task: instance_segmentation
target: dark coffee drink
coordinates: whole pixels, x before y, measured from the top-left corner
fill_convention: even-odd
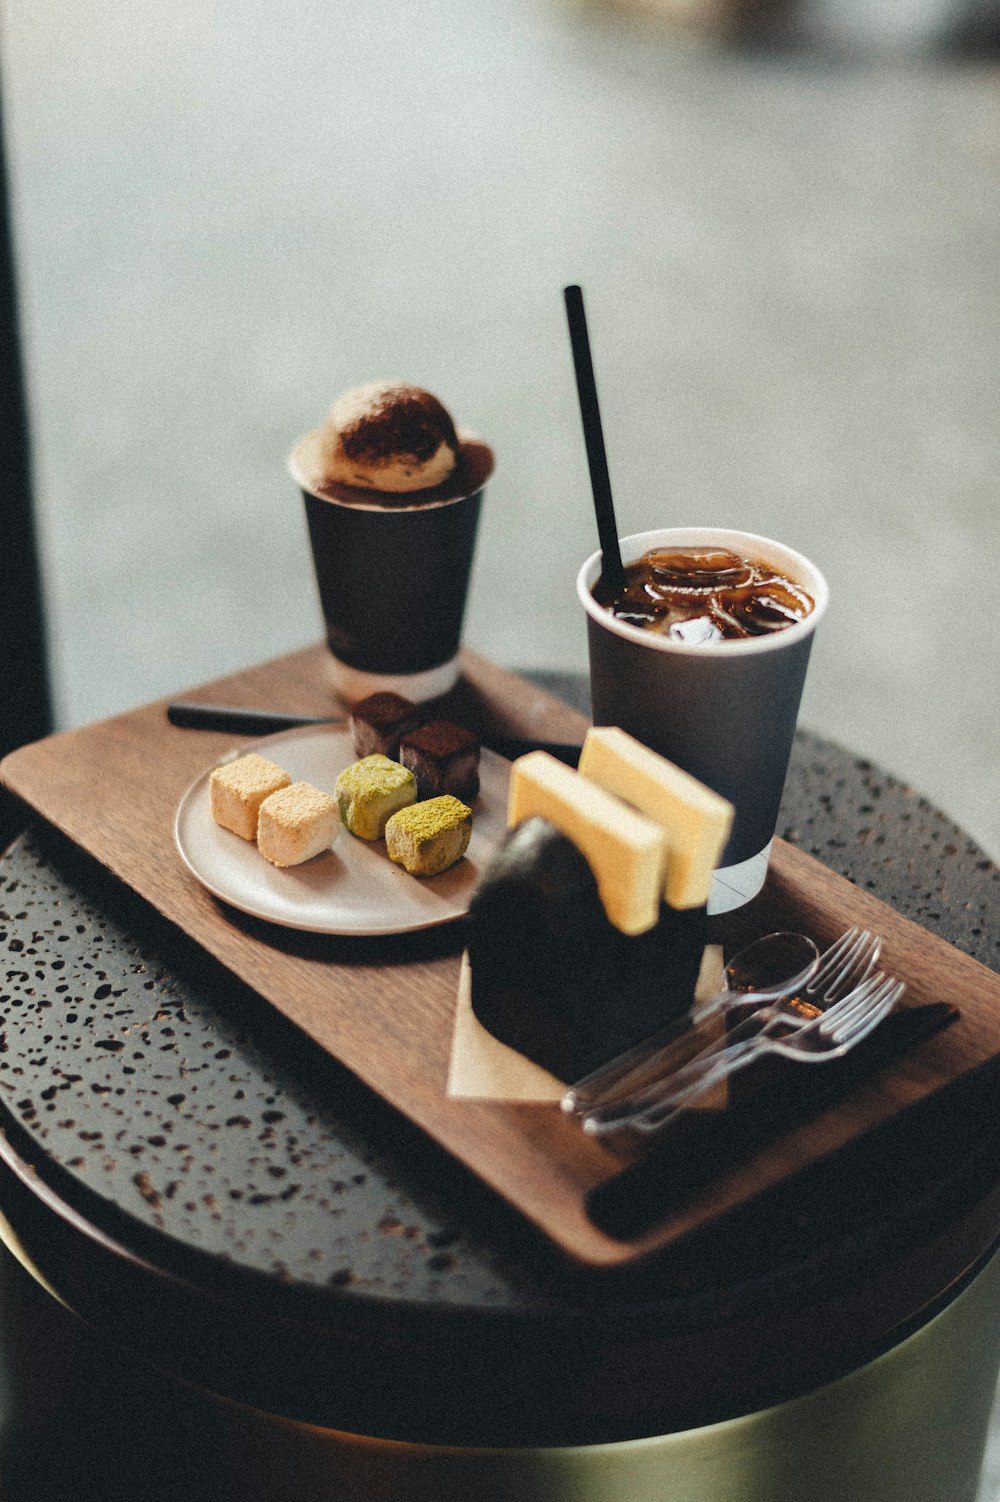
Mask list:
[[[812,598],[800,585],[761,560],[747,558],[717,546],[653,547],[636,562],[625,567],[625,589],[612,596],[601,578],[593,588],[594,598],[623,622],[664,636],[681,644],[696,645],[768,635],[793,625],[807,617],[815,606]]]

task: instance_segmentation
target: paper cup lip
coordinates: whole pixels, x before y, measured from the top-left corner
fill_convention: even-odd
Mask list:
[[[302,452],[316,435],[310,433],[296,443],[288,457],[288,469],[303,494],[347,510],[387,513],[406,513],[438,509],[472,499],[481,494],[495,467],[495,455],[489,444],[464,432],[460,436],[461,472],[432,491],[410,492],[425,498],[408,504],[403,498],[407,492],[394,492],[400,499],[387,503],[374,498],[378,492],[336,484],[320,487],[312,483],[302,463]],[[462,484],[459,493],[449,493],[448,486],[457,480]]]
[[[439,698],[453,688],[460,674],[460,664],[457,651],[441,664],[426,669],[409,672],[378,672],[349,665],[331,653],[328,668],[330,677],[338,697],[346,704],[352,705],[373,694],[388,691],[405,697],[416,703],[422,703]]]
[[[697,644],[680,642],[622,621],[594,599],[591,590],[600,575],[602,555],[599,549],[587,558],[578,572],[576,583],[578,597],[588,616],[607,631],[647,648],[657,651],[698,657],[748,655],[787,649],[814,631],[827,606],[830,593],[826,579],[814,563],[793,548],[765,536],[730,528],[704,526],[656,528],[619,539],[625,565],[638,560],[647,549],[665,543],[687,546],[707,544],[738,549],[782,568],[813,597],[814,605],[807,618],[767,635]]]

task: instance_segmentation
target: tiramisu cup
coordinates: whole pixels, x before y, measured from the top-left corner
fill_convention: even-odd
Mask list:
[[[434,698],[450,690],[458,676],[458,655],[483,490],[495,464],[489,445],[456,429],[446,409],[428,392],[401,383],[374,382],[347,392],[334,403],[324,425],[301,440],[290,455],[290,469],[304,497],[316,576],[336,690],[349,704],[378,691],[392,691],[417,702]]]

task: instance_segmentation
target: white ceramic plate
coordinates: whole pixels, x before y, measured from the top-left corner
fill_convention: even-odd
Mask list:
[[[467,855],[449,870],[433,878],[415,878],[389,859],[383,842],[372,843],[356,838],[343,827],[330,851],[298,866],[279,870],[264,859],[255,846],[216,824],[211,815],[209,784],[211,766],[190,786],[179,804],[175,820],[175,839],[180,855],[192,873],[213,895],[243,912],[290,928],[340,935],[384,935],[417,931],[464,917],[478,876],[505,832],[510,763],[484,747],[481,762],[481,792],[473,807],[473,831]],[[349,730],[340,727],[308,726],[286,731],[243,745],[225,761],[256,750],[284,768],[294,780],[305,780],[332,793],[337,774],[356,759]]]

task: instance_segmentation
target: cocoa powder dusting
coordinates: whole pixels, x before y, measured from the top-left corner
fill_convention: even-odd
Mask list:
[[[443,441],[457,452],[458,440],[454,425],[447,411],[433,395],[416,387],[398,387],[362,418],[342,429],[340,436],[345,457],[356,462],[374,462],[402,455],[412,456],[416,461],[425,462],[433,456]]]

